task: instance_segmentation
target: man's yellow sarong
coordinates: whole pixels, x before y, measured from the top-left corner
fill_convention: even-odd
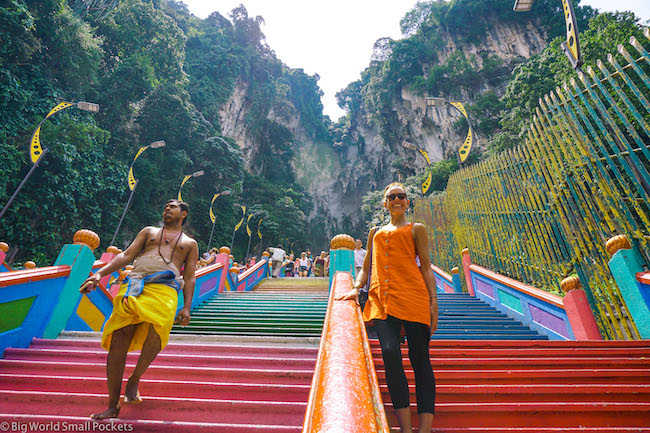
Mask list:
[[[168,342],[169,336],[176,314],[178,295],[174,289],[164,284],[151,283],[145,285],[142,293],[136,297],[128,297],[128,305],[124,304],[123,297],[126,292],[127,284],[122,284],[117,296],[113,300],[113,312],[104,327],[101,346],[106,350],[110,348],[112,333],[116,330],[132,324],[137,324],[134,336],[129,347],[128,351],[141,350],[149,331],[150,323],[161,339],[161,349],[165,347]]]
[[[137,326],[128,351],[141,350],[149,331],[149,325],[153,326],[161,341],[161,350],[167,345],[171,329],[176,315],[178,299],[178,294],[176,290],[168,285],[157,283],[146,283],[138,296],[128,296],[126,305],[123,300],[129,286],[126,282],[121,285],[118,293],[113,300],[113,312],[104,326],[101,345],[105,350],[109,350],[114,331],[129,325],[135,324]],[[162,266],[158,263],[158,257],[146,256],[139,259],[140,267],[136,261],[132,274],[143,269],[146,274]]]

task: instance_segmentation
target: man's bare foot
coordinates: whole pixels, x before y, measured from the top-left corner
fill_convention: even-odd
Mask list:
[[[109,408],[105,411],[100,413],[92,414],[91,413],[90,418],[97,420],[107,419],[112,418],[117,418],[119,414],[120,410],[120,408],[119,403],[117,407]]]
[[[124,398],[123,400],[124,404],[136,404],[142,402],[139,391],[138,386],[139,381],[136,381],[131,378],[128,379],[124,394]]]

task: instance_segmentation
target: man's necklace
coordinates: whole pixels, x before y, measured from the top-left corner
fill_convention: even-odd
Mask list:
[[[178,232],[175,236],[168,240],[167,240],[165,227],[161,231],[158,249],[158,252],[160,256],[166,264],[170,264],[172,262],[176,247],[182,236],[182,231]],[[169,261],[166,260],[162,254],[160,249],[163,239],[163,233],[165,237],[165,244],[169,244],[177,235],[178,237],[174,245],[171,256]]]

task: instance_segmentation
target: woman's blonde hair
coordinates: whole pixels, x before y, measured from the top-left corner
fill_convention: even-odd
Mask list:
[[[406,193],[406,189],[405,187],[402,183],[398,182],[393,182],[391,183],[385,187],[383,194],[384,201],[386,199],[387,193],[391,188],[395,187],[399,187],[403,189]]]

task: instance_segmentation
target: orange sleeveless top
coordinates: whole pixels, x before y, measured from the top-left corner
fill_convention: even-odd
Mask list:
[[[413,222],[407,225],[391,231],[380,229],[374,234],[373,243],[371,285],[368,294],[368,299],[363,312],[363,317],[365,322],[377,319],[384,320],[389,315],[404,320],[430,325],[430,302],[428,290],[415,259],[416,255],[415,244],[412,233]]]

